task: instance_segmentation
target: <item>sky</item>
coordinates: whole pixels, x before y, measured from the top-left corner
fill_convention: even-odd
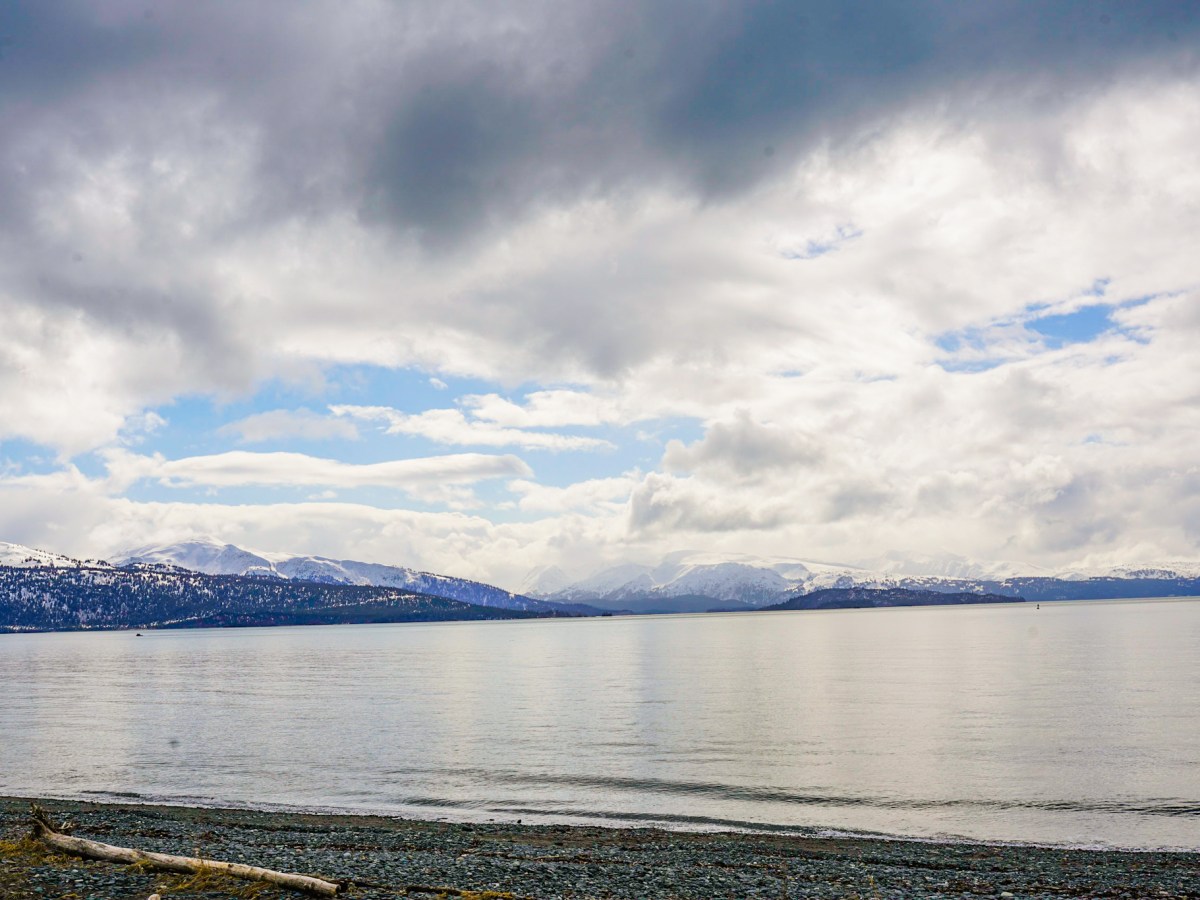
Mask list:
[[[676,550],[852,562],[889,554],[1005,560],[1051,568],[1200,558],[1200,5],[1176,0],[964,3],[948,0],[477,2],[9,2],[0,18],[0,539],[90,558],[205,534],[249,548],[393,563],[519,587],[530,571],[556,565],[575,578],[617,562],[651,563]]]

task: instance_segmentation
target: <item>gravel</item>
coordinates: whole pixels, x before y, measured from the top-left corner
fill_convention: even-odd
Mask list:
[[[636,829],[431,822],[384,818],[42,801],[56,821],[71,819],[75,835],[122,846],[235,861],[357,883],[348,895],[366,900],[399,896],[438,897],[423,888],[451,888],[484,897],[571,898],[865,898],[969,898],[990,897],[1200,898],[1200,852],[1139,852],[732,833],[694,833]],[[185,878],[53,855],[21,840],[27,833],[27,799],[0,799],[0,899],[121,900],[150,897],[226,898],[237,894],[265,899],[298,896],[288,891],[220,879],[185,887]]]

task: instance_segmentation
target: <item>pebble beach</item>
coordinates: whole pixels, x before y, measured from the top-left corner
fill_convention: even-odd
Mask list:
[[[1200,898],[1200,853],[1102,850],[730,832],[706,833],[548,825],[468,824],[359,816],[321,815],[180,807],[41,801],[55,821],[71,821],[74,835],[124,847],[247,863],[344,882],[347,896],[373,900],[386,897],[583,898],[926,898],[1013,897]],[[27,840],[29,799],[0,797],[0,896],[6,899],[125,900],[159,894],[161,898],[298,897],[293,891],[217,877],[196,879],[61,856]]]

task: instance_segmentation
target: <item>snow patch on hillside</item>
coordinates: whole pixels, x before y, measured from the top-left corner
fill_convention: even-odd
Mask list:
[[[85,563],[78,560],[58,554],[13,543],[5,542],[0,542],[0,565],[14,567],[77,567]],[[98,561],[92,561],[88,564],[94,565]]]

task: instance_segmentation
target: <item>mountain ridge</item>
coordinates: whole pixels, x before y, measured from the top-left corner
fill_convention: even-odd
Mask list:
[[[542,613],[593,614],[600,612],[583,605],[529,597],[478,581],[417,570],[406,567],[313,555],[256,552],[211,538],[201,537],[169,544],[153,544],[127,551],[112,558],[112,564],[120,567],[136,564],[167,564],[206,574],[272,577],[293,581],[397,588],[482,606]]]
[[[894,554],[858,565],[775,558],[759,559],[743,556],[722,563],[709,554],[670,553],[656,566],[625,563],[600,571],[556,591],[534,595],[550,601],[582,603],[605,609],[630,609],[641,613],[669,608],[674,611],[701,612],[716,608],[727,610],[750,609],[785,601],[788,597],[828,589],[870,588],[996,595],[1041,600],[1068,599],[1111,599],[1125,596],[1200,595],[1200,564],[1184,562],[1165,564],[1130,564],[1089,570],[1073,569],[1055,573],[1031,565],[1021,574],[1022,565],[1011,563],[985,563],[959,558],[905,562]],[[957,575],[919,573],[922,566],[942,572],[953,572]]]
[[[97,559],[93,560],[83,560],[48,551],[10,542],[0,541],[0,566],[7,566],[16,568],[37,567],[77,567],[85,565],[104,566],[110,565],[106,561]]]
[[[300,582],[258,576],[210,575],[163,564],[134,564],[123,567],[83,564],[50,566],[0,566],[0,632],[104,630],[258,625],[332,624],[532,618],[542,613],[480,606],[399,589],[370,586]]]

